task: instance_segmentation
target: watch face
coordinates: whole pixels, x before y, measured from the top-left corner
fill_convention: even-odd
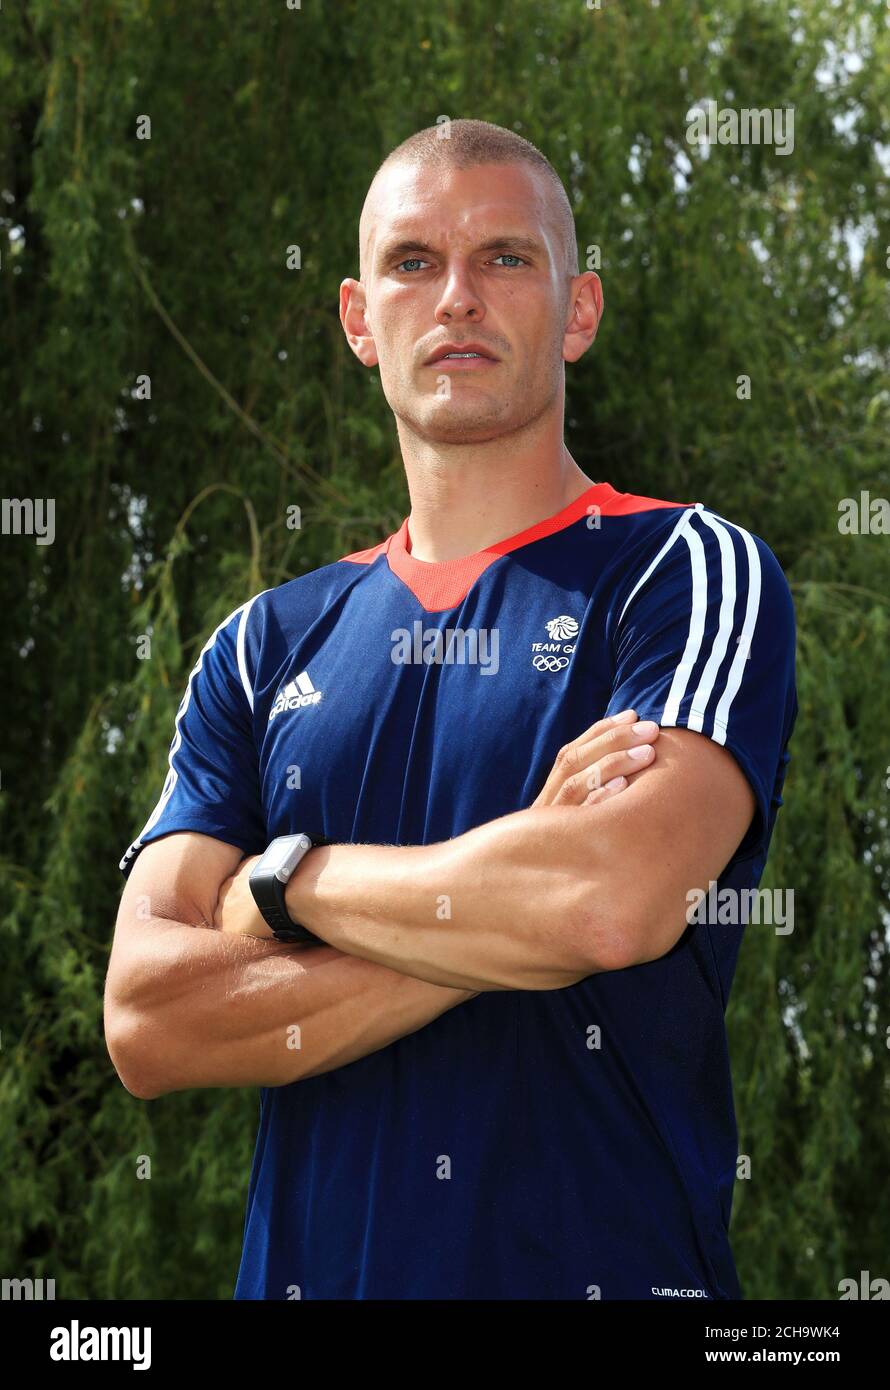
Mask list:
[[[311,841],[306,834],[279,837],[271,842],[256,868],[266,872],[272,872],[283,882],[287,882],[302,858],[311,846]]]

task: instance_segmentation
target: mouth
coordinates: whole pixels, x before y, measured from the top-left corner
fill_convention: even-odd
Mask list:
[[[497,360],[480,347],[470,346],[464,349],[456,348],[439,349],[425,365],[441,371],[466,370],[478,370],[492,367],[497,364]]]

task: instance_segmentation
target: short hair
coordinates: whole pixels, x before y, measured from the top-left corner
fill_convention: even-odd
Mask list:
[[[574,218],[566,190],[560,177],[546,156],[528,140],[506,128],[481,120],[458,118],[423,129],[407,138],[390,152],[375,171],[371,187],[381,173],[396,164],[433,164],[441,167],[466,168],[493,163],[527,163],[545,174],[553,193],[553,206],[563,241],[566,273],[571,276],[579,275],[578,252]]]

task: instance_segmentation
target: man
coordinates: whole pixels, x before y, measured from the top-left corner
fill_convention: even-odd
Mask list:
[[[794,611],[785,577],[766,543],[700,504],[639,497],[583,475],[563,443],[564,369],[592,344],[604,304],[597,274],[579,274],[571,209],[557,174],[535,147],[496,125],[462,120],[414,135],[387,158],[373,179],[360,220],[360,279],[341,284],[341,323],[356,357],[379,374],[396,422],[411,500],[410,516],[385,541],[253,598],[220,624],[203,649],[179,709],[162,797],[120,866],[128,873],[109,971],[106,1024],[110,1053],[127,1088],[145,1098],[192,1086],[260,1085],[263,1091],[236,1298],[728,1299],[741,1297],[727,1234],[738,1150],[724,1014],[744,927],[687,910],[716,881],[723,901],[758,885],[776,816],[796,711]],[[282,887],[283,915],[312,936],[308,945],[280,944],[247,879],[272,839],[321,835]]]

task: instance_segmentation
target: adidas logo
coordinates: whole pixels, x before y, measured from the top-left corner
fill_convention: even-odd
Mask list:
[[[286,710],[293,710],[318,703],[322,697],[322,692],[315,689],[307,671],[304,670],[282,688],[276,697],[269,716],[270,721],[277,715]]]

